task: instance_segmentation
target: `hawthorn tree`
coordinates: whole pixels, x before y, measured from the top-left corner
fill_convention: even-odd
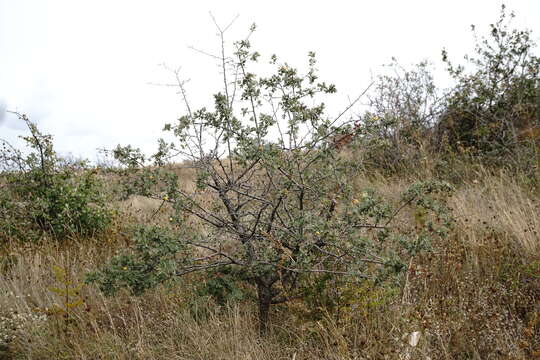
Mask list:
[[[337,92],[335,86],[318,80],[314,53],[310,53],[307,72],[303,74],[272,56],[270,62],[275,71],[270,76],[259,76],[249,70],[261,56],[251,49],[249,38],[235,43],[234,56],[225,55],[224,30],[218,27],[223,45],[220,60],[224,90],[214,95],[214,108],[193,110],[187,98],[185,87],[179,72],[175,71],[178,88],[186,106],[186,114],[164,128],[179,140],[171,143],[160,139],[158,152],[147,160],[140,151],[129,146],[116,148],[113,155],[124,164],[126,195],[137,194],[159,199],[173,209],[170,227],[142,226],[136,229],[134,246],[88,277],[98,283],[103,292],[112,293],[122,287],[128,287],[134,293],[140,293],[166,280],[197,271],[226,271],[237,279],[253,285],[257,293],[261,334],[267,331],[270,306],[303,296],[311,278],[322,274],[359,279],[381,280],[404,269],[409,257],[427,246],[429,236],[442,236],[450,221],[445,216],[444,197],[431,195],[448,193],[452,188],[444,183],[429,182],[416,184],[402,195],[402,203],[396,208],[367,188],[359,193],[351,180],[358,172],[358,165],[342,156],[331,139],[352,131],[353,119],[343,120],[345,112],[333,118],[326,116],[324,103],[318,100],[323,96]],[[424,226],[408,234],[401,234],[392,223],[397,215],[409,205],[424,208],[435,214]],[[193,189],[179,182],[177,175],[163,166],[179,155],[196,169],[196,185]]]

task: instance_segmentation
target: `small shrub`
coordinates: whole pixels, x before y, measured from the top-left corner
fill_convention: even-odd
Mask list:
[[[60,240],[72,235],[91,236],[106,229],[112,219],[112,212],[107,206],[101,183],[96,176],[96,172],[89,169],[84,161],[69,163],[61,160],[53,149],[52,136],[42,134],[35,125],[23,114],[17,114],[29,129],[30,135],[23,138],[29,148],[27,155],[3,140],[0,152],[0,165],[2,184],[0,188],[0,213],[4,220],[0,225],[0,239],[3,243],[15,240],[30,241],[39,239],[44,233],[56,239]]]
[[[439,123],[440,132],[452,149],[483,156],[488,160],[494,161],[498,159],[504,161],[532,158],[529,149],[538,145],[538,130],[540,126],[540,58],[533,53],[535,45],[530,31],[511,28],[510,21],[514,16],[513,12],[508,15],[503,4],[498,22],[491,24],[488,37],[478,37],[475,32],[476,43],[475,56],[466,56],[465,60],[471,66],[471,70],[462,65],[455,66],[450,61],[447,52],[443,49],[443,60],[447,65],[448,71],[456,83],[447,99],[446,109]]]
[[[42,309],[38,309],[39,312],[42,312],[48,315],[54,315],[62,318],[62,326],[64,333],[67,333],[70,325],[74,322],[73,312],[78,308],[84,305],[85,301],[81,294],[83,284],[79,282],[65,269],[59,266],[53,266],[52,270],[54,274],[55,280],[58,286],[49,288],[49,290],[60,298],[60,304],[55,304],[50,308]]]
[[[443,98],[435,84],[430,65],[427,61],[420,62],[410,69],[405,69],[395,58],[388,66],[389,74],[379,76],[375,79],[373,90],[368,93],[367,100],[368,108],[361,118],[359,136],[362,140],[358,149],[363,149],[368,166],[397,171],[416,166],[421,163],[429,148],[432,129],[442,110],[442,102]]]

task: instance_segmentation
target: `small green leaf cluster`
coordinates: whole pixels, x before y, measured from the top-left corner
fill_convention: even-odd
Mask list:
[[[134,294],[141,294],[146,290],[166,281],[175,276],[183,258],[189,255],[189,251],[179,238],[165,229],[157,227],[148,227],[140,226],[134,229],[134,244],[130,252],[114,257],[110,263],[102,269],[88,274],[86,282],[91,283],[96,282],[104,293],[111,295],[123,287],[127,288]]]
[[[209,271],[205,277],[207,280],[201,283],[196,290],[196,296],[209,296],[219,305],[225,305],[230,302],[236,302],[244,300],[248,295],[244,288],[241,285],[241,280],[238,275],[232,268],[224,268],[217,271]]]
[[[453,186],[445,182],[435,181],[425,181],[416,183],[402,194],[402,201],[408,204],[416,207],[415,218],[417,225],[423,226],[429,231],[435,232],[441,236],[446,236],[452,227],[453,221],[450,215],[450,212],[444,200],[455,190]],[[429,212],[435,216],[433,219],[426,219]]]

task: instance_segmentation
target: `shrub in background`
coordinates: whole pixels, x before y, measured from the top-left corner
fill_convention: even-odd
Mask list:
[[[435,84],[430,65],[427,61],[421,62],[410,69],[406,69],[398,63],[396,59],[392,59],[392,63],[387,66],[390,73],[384,75],[380,75],[375,79],[373,90],[367,94],[367,109],[362,116],[359,148],[365,155],[365,160],[369,166],[397,171],[413,166],[417,166],[430,149],[430,139],[433,127],[437,122],[441,112],[444,98]]]
[[[491,24],[488,37],[478,37],[475,32],[476,43],[475,56],[465,56],[468,67],[461,65],[455,66],[449,59],[447,52],[443,49],[443,60],[447,65],[448,71],[456,83],[447,99],[446,109],[439,123],[440,134],[454,150],[467,151],[491,161],[516,161],[530,158],[530,148],[537,150],[540,130],[540,58],[533,53],[535,45],[529,30],[512,29],[510,22],[514,14],[508,14],[503,4],[498,22]]]
[[[394,58],[389,67],[390,72],[375,79],[373,89],[368,93],[367,110],[363,112],[357,134],[358,145],[357,158],[361,158],[367,167],[397,172],[431,165],[435,173],[446,177],[456,177],[446,172],[460,166],[459,162],[471,165],[471,161],[498,166],[508,166],[525,170],[531,179],[536,178],[540,167],[540,59],[534,52],[536,46],[530,31],[513,28],[511,23],[514,13],[508,14],[503,5],[498,21],[491,25],[487,36],[481,37],[473,30],[476,43],[474,56],[465,56],[466,65],[455,65],[450,61],[447,51],[443,50],[443,61],[454,83],[443,91],[436,86],[429,64],[423,61],[411,68],[404,68]]]
[[[0,212],[3,220],[0,224],[0,241],[7,242],[14,240],[31,241],[38,240],[44,233],[58,240],[62,240],[72,235],[91,236],[106,229],[112,218],[112,212],[108,207],[102,189],[102,185],[96,175],[96,171],[89,169],[84,161],[66,162],[57,155],[53,148],[52,136],[42,134],[34,123],[23,114],[16,114],[27,125],[30,135],[23,138],[30,151],[24,152],[15,148],[3,140],[0,152],[1,187],[0,192]]]

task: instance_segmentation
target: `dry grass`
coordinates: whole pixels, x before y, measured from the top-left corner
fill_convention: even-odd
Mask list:
[[[75,307],[70,315],[73,320],[67,325],[62,314],[49,311],[46,321],[29,322],[7,349],[0,348],[0,358],[35,359],[346,359],[528,359],[540,357],[540,226],[539,197],[522,187],[515,177],[504,173],[493,175],[483,172],[459,189],[450,201],[457,224],[448,240],[435,244],[433,252],[415,258],[397,291],[375,291],[361,287],[354,290],[355,296],[332,312],[322,309],[316,317],[305,303],[296,302],[273,308],[272,329],[268,338],[259,338],[256,326],[256,309],[250,299],[225,306],[218,306],[208,297],[196,298],[194,288],[206,279],[201,275],[186,278],[168,287],[160,287],[138,298],[124,293],[107,299],[92,286],[83,286],[81,293],[85,300],[84,304]],[[101,264],[125,243],[113,231],[99,239],[81,241],[64,248],[47,245],[32,249],[9,248],[2,258],[0,282],[0,314],[41,314],[64,301],[50,289],[59,285],[51,269],[55,264],[67,270],[74,280],[82,280],[85,273]],[[356,179],[358,188],[369,186],[394,199],[412,180],[373,177]],[[131,203],[121,205],[134,213],[131,219],[144,220],[159,204],[131,198]],[[418,343],[411,347],[411,332],[420,332]],[[183,174],[187,183],[190,174]]]

